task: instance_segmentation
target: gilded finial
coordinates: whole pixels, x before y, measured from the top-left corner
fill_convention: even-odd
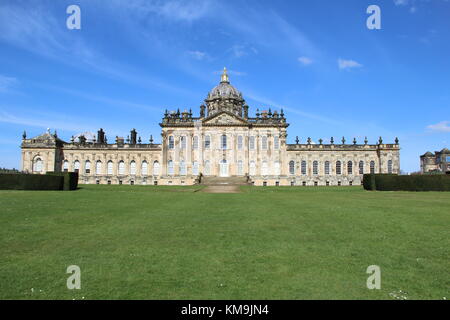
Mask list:
[[[226,67],[224,67],[223,72],[221,76],[221,82],[224,83],[229,83],[229,78],[228,76]]]

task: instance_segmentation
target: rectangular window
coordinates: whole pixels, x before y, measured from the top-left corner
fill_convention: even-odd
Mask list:
[[[238,136],[238,150],[242,150],[243,146],[243,136]]]
[[[210,145],[211,141],[210,142],[210,137],[208,134],[206,137],[205,135],[204,148],[206,149],[210,149]]]
[[[227,137],[226,135],[222,135],[221,138],[221,149],[226,150],[227,148]]]
[[[277,150],[279,149],[279,138],[280,137],[276,136],[274,138],[274,149]]]
[[[261,142],[261,146],[262,150],[267,150],[268,146],[267,141],[267,136],[263,136]]]
[[[255,148],[255,138],[256,137],[253,136],[249,137],[249,148],[250,150],[254,150]]]
[[[184,149],[182,150],[186,149],[186,138],[185,136],[181,136],[180,139],[181,149]]]

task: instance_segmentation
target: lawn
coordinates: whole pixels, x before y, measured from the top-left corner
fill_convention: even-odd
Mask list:
[[[0,191],[0,299],[397,299],[450,299],[449,231],[450,227],[450,193],[371,192],[354,187],[243,187],[241,194],[209,194],[195,191],[200,187],[125,186],[83,185],[76,191]],[[367,277],[366,270],[369,265],[378,265],[381,269],[381,290],[369,290],[366,286]],[[68,290],[66,269],[69,265],[78,265],[81,269],[81,290]]]

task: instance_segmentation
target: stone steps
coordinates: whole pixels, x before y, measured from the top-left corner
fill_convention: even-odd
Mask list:
[[[247,177],[209,177],[203,176],[201,180],[201,185],[214,186],[233,186],[246,185],[250,185],[247,181]]]

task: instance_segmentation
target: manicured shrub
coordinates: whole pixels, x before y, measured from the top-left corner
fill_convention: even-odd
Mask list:
[[[55,176],[60,176],[64,178],[64,181],[63,190],[67,191],[72,190],[76,190],[78,185],[78,172],[48,172],[45,174]]]
[[[62,190],[64,183],[64,177],[60,176],[55,176],[36,174],[0,174],[0,189],[7,190]]]
[[[364,189],[368,190],[389,191],[450,191],[450,176],[446,175],[402,175],[376,174],[371,175],[364,175],[363,180]]]

